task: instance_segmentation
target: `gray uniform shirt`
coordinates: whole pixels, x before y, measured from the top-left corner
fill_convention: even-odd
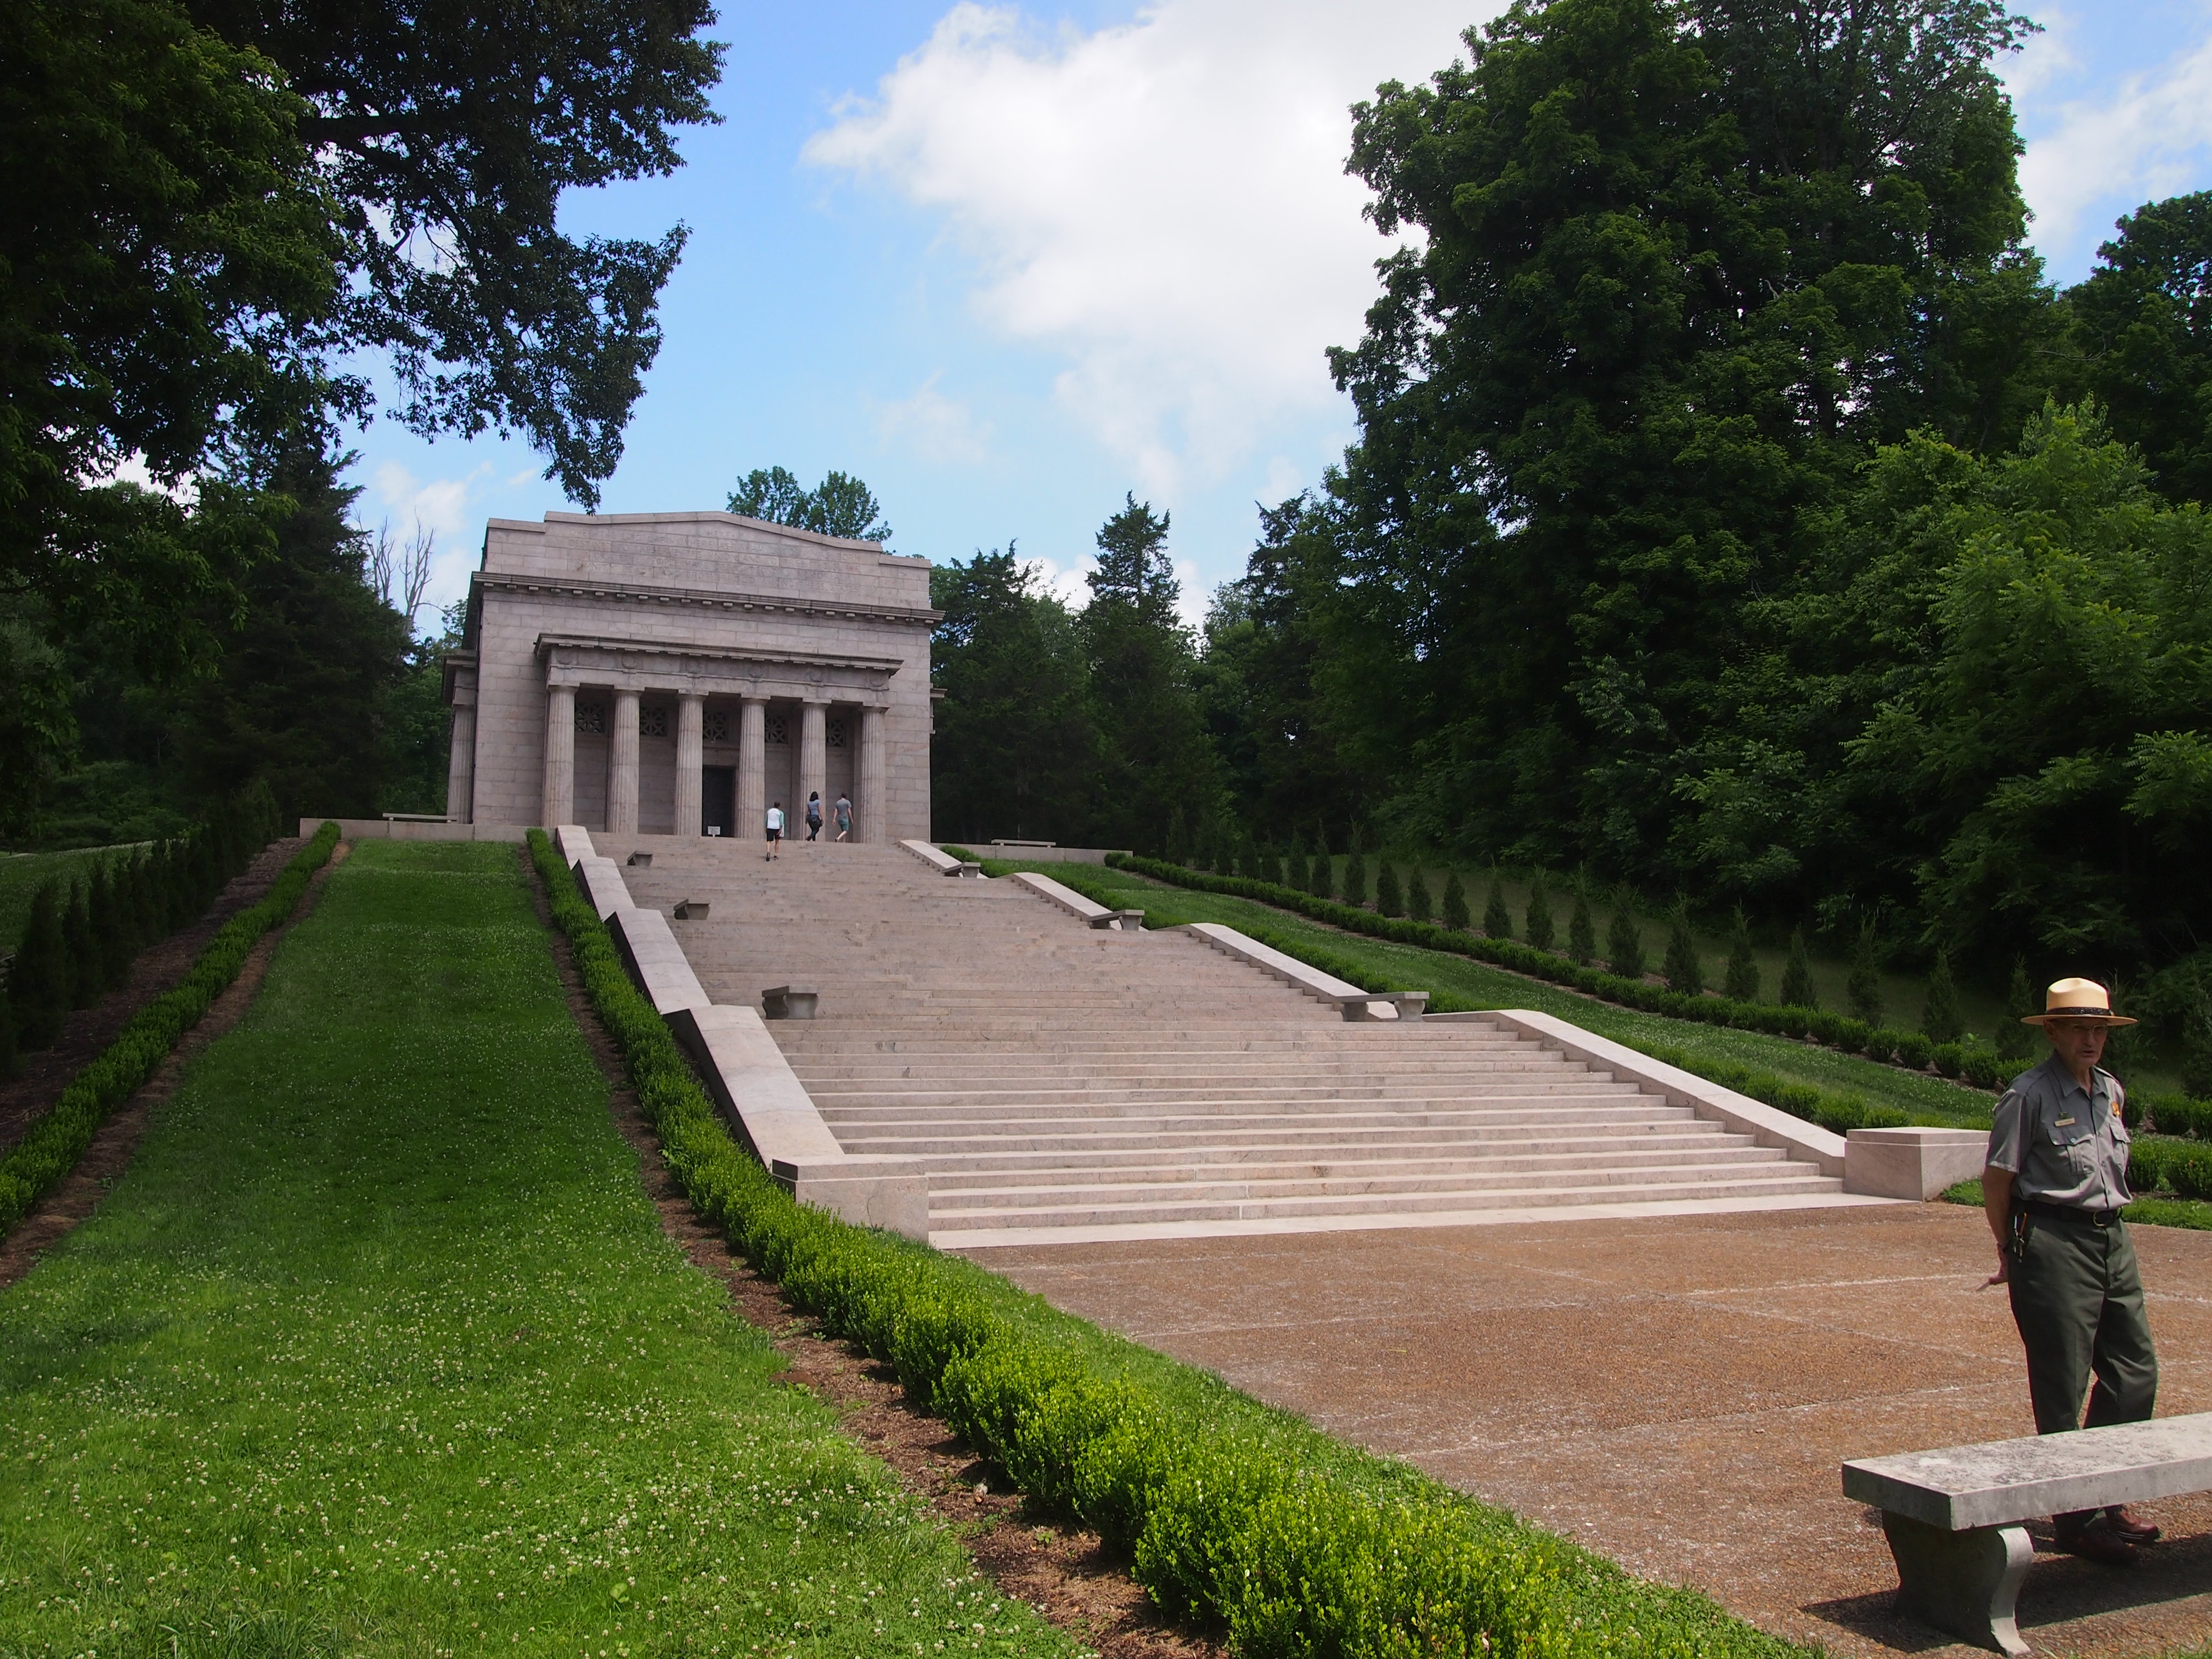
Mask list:
[[[2056,1054],[2016,1079],[1996,1107],[1987,1164],[2014,1174],[2014,1196],[2091,1209],[2116,1209],[2133,1200],[2125,1180],[2130,1139],[2121,1114],[2125,1092],[2118,1079],[2100,1067],[2094,1072],[2094,1088],[2086,1091]]]

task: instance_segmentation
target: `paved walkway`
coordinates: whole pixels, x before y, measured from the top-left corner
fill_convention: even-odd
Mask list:
[[[1221,1375],[1250,1393],[1571,1535],[1646,1576],[1696,1585],[1770,1630],[1853,1654],[1934,1651],[1943,1638],[1889,1612],[1894,1573],[1874,1515],[1839,1495],[1842,1459],[2033,1432],[2019,1346],[2001,1291],[1978,1291],[1991,1256],[1979,1212],[1940,1205],[1614,1222],[983,1249],[974,1258],[1066,1309]],[[2212,1630],[2212,1500],[2202,1497],[2145,1506],[2170,1536],[2126,1573],[2041,1553],[2021,1601],[2021,1630],[2039,1651],[2142,1656],[2202,1647]],[[2212,1410],[2212,1234],[2136,1229],[2162,1365],[2160,1415]]]

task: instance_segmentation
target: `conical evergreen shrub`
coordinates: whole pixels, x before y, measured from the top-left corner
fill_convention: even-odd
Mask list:
[[[1586,884],[1577,881],[1575,902],[1570,921],[1567,945],[1569,958],[1578,965],[1587,966],[1595,957],[1597,945],[1594,919],[1589,906]]]
[[[1922,1032],[1934,1043],[1958,1042],[1966,1034],[1966,1024],[1947,951],[1939,948],[1930,971],[1922,1023]]]
[[[1525,915],[1524,938],[1532,947],[1548,951],[1553,947],[1555,936],[1553,914],[1547,884],[1540,872],[1534,878]]]
[[[1724,980],[1724,995],[1732,1000],[1747,1003],[1759,1000],[1762,975],[1754,954],[1747,915],[1740,905],[1735,911]]]
[[[1394,917],[1404,914],[1404,904],[1399,877],[1394,866],[1386,859],[1379,862],[1376,886],[1376,908],[1379,915]]]
[[[2181,1082],[2185,1093],[2197,1099],[2212,1099],[2212,996],[2197,994],[2182,1015],[2182,1059]]]
[[[1853,1017],[1871,1027],[1881,1027],[1884,1006],[1879,945],[1873,923],[1862,925],[1853,953],[1846,984],[1846,995]]]
[[[1995,1034],[1995,1050],[2001,1058],[2015,1060],[2026,1059],[2034,1052],[2035,1029],[2022,1023],[2024,1017],[2041,1011],[2030,981],[2024,957],[2016,957],[2006,994],[2003,1016]]]
[[[73,883],[63,925],[70,971],[69,991],[70,1006],[81,1009],[91,1006],[105,991],[104,976],[100,955],[90,926],[88,902],[84,884]]]
[[[1448,873],[1442,900],[1441,918],[1443,926],[1456,932],[1468,930],[1471,919],[1462,884],[1456,869]]]
[[[1355,853],[1346,857],[1343,872],[1340,896],[1341,902],[1352,905],[1364,905],[1367,896],[1367,884],[1364,854]]]
[[[1285,874],[1285,884],[1300,892],[1309,891],[1309,859],[1302,833],[1293,833]]]
[[[1607,943],[1608,964],[1613,974],[1632,980],[1643,978],[1647,966],[1642,938],[1628,894],[1624,890],[1616,896]]]
[[[1164,856],[1168,862],[1187,866],[1190,860],[1190,842],[1184,811],[1181,807],[1176,807],[1170,816],[1165,842]]]
[[[1782,1006],[1813,1011],[1820,1008],[1820,1001],[1812,971],[1808,948],[1802,927],[1793,929],[1779,992]]]
[[[89,894],[89,920],[100,966],[102,990],[118,989],[126,980],[135,950],[135,939],[117,878],[120,866],[116,860],[102,860],[95,867]]]
[[[13,1079],[20,1069],[19,1047],[12,1005],[5,992],[4,983],[0,983],[0,1082]]]
[[[1509,939],[1513,937],[1513,929],[1499,872],[1494,868],[1482,922],[1482,931],[1489,939]]]
[[[1678,901],[1670,916],[1669,938],[1662,969],[1668,988],[1677,994],[1694,996],[1704,994],[1703,969],[1686,902]]]
[[[1417,865],[1410,872],[1406,890],[1407,911],[1410,919],[1418,922],[1432,921],[1434,913],[1431,894],[1423,872]]]
[[[1284,885],[1285,862],[1282,854],[1271,847],[1264,857],[1264,879],[1276,885]]]
[[[49,881],[34,894],[20,943],[9,968],[8,988],[18,1043],[26,1051],[42,1050],[56,1042],[70,1001],[75,975],[68,959],[64,925],[64,902],[58,884]]]

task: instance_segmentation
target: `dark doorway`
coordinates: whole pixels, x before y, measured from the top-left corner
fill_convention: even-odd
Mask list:
[[[708,766],[702,768],[702,818],[701,833],[707,836],[729,836],[736,834],[736,768]]]

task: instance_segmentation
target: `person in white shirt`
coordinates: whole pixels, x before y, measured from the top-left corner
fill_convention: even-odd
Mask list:
[[[767,859],[772,860],[779,856],[778,849],[783,830],[784,816],[780,799],[770,807],[766,816],[766,827],[765,836],[768,848]]]

